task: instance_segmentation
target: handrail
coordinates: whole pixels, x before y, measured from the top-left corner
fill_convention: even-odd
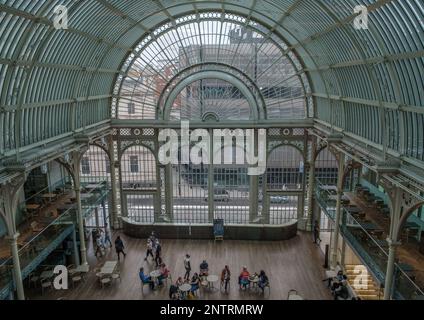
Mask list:
[[[60,221],[70,217],[71,212],[77,210],[74,208],[70,208],[65,211],[58,217],[56,218],[52,221],[34,236],[31,240],[26,243],[18,250],[18,255],[35,241],[38,240],[41,235],[49,228],[54,225],[61,224]],[[96,200],[96,204],[100,199],[102,199],[109,193],[105,190],[102,190],[102,191],[100,195]],[[6,265],[12,261],[12,257],[9,257],[9,258],[0,264],[0,266]],[[82,206],[83,208],[86,207],[90,208],[92,206],[90,205],[86,206]],[[96,192],[97,193],[98,191],[93,190],[88,194]]]

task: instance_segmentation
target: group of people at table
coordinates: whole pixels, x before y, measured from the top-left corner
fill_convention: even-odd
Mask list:
[[[170,299],[178,300],[179,299],[184,299],[190,296],[194,296],[201,286],[213,288],[213,282],[218,281],[219,277],[209,274],[209,266],[206,260],[203,260],[199,267],[199,272],[196,272],[191,276],[192,269],[190,259],[190,255],[186,254],[184,258],[184,264],[185,272],[184,277],[179,276],[175,283],[171,284],[169,294]],[[158,239],[153,232],[147,241],[147,249],[145,259],[146,262],[150,256],[155,263],[157,269],[147,274],[143,266],[139,270],[139,277],[143,285],[148,285],[153,290],[158,286],[162,286],[164,281],[171,278],[170,271],[162,260],[161,253],[162,249]],[[252,286],[256,286],[264,292],[265,287],[269,286],[269,280],[263,269],[259,273],[250,274],[246,266],[244,266],[238,278],[240,289],[246,289]],[[228,293],[231,276],[231,272],[227,264],[221,272],[221,287]]]

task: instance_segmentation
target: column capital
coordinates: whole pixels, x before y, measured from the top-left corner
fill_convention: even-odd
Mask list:
[[[401,245],[401,241],[394,240],[390,238],[387,238],[386,240],[390,248],[391,247],[396,247]]]
[[[18,232],[14,233],[13,235],[9,235],[5,236],[5,239],[9,241],[10,243],[12,242],[16,242],[18,238],[20,235],[20,233]]]

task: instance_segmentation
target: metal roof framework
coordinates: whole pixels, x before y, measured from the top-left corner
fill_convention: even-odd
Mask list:
[[[310,84],[310,95],[304,89],[304,98],[313,97],[313,115],[318,123],[334,131],[339,131],[363,142],[381,146],[384,154],[392,152],[423,167],[424,155],[424,79],[424,6],[420,0],[256,0],[235,1],[107,0],[66,1],[52,0],[1,0],[0,6],[0,158],[15,154],[18,158],[21,151],[30,149],[116,118],[113,107],[120,99],[119,87],[121,80],[128,76],[128,63],[142,48],[144,39],[157,40],[166,27],[174,27],[183,17],[193,15],[198,24],[209,13],[221,13],[221,17],[241,17],[239,23],[254,26],[258,25],[265,36],[282,44],[282,54],[293,58],[297,76]],[[54,11],[58,4],[68,7],[69,29],[54,29]],[[367,30],[358,30],[353,27],[358,14],[354,10],[357,5],[367,6],[369,25]]]

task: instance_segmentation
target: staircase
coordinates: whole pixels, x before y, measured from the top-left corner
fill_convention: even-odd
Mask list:
[[[378,300],[383,298],[383,294],[379,286],[375,281],[364,265],[345,265],[345,273],[348,278],[349,284],[356,294],[359,297],[363,300]]]

